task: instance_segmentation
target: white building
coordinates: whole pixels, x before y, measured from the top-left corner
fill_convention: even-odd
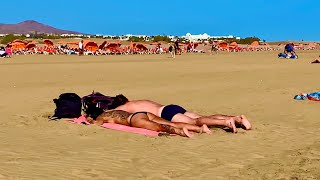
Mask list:
[[[211,36],[205,33],[203,34],[193,35],[190,33],[188,33],[184,36],[181,37],[184,38],[190,41],[200,41],[212,39],[231,39],[235,38],[237,39],[241,39],[240,37],[236,37],[232,35],[226,36]]]
[[[190,34],[192,33],[187,33],[186,36],[181,36],[184,38],[190,41],[200,41],[209,39],[210,37],[209,35],[205,33],[204,34],[194,35]]]
[[[129,40],[130,37],[137,37],[142,38],[146,41],[150,41],[150,36],[146,35],[140,35],[126,34],[127,35],[120,36],[121,40],[125,41]]]
[[[86,35],[80,34],[62,34],[59,36],[64,37],[83,37]]]

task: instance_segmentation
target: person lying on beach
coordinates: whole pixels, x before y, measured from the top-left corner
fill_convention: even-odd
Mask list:
[[[111,123],[123,125],[132,127],[148,129],[149,130],[171,134],[176,134],[185,137],[193,137],[188,131],[193,131],[199,133],[203,133],[211,134],[210,130],[205,124],[201,127],[193,125],[182,123],[175,123],[169,122],[151,113],[145,112],[141,112],[131,113],[121,110],[108,110],[110,111],[105,111],[96,118],[96,120],[87,117],[87,121],[92,124],[101,125],[105,123]]]
[[[207,125],[208,126],[219,126],[224,128],[228,128],[234,133],[238,132],[236,126],[240,127],[246,130],[251,130],[252,126],[248,119],[243,115],[239,116],[235,116],[223,115],[219,114],[207,116],[203,116],[193,112],[189,112],[182,107],[178,105],[164,105],[148,100],[135,100],[129,101],[123,94],[113,97],[113,102],[109,109],[121,110],[133,113],[142,111],[146,111],[154,114],[168,121],[173,122],[180,122],[194,125],[199,126]]]
[[[7,57],[8,55],[5,50],[4,47],[0,47],[0,57],[3,58]]]
[[[320,63],[320,57],[319,55],[319,59],[316,59],[310,63]]]
[[[174,43],[175,56],[176,55],[181,55],[181,48],[179,46],[179,39],[177,39]]]

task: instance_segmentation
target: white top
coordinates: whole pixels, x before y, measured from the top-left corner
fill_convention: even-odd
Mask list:
[[[79,42],[79,48],[82,49],[83,47],[83,43],[81,42]]]
[[[3,50],[0,50],[0,55],[4,55],[2,54],[7,53]]]

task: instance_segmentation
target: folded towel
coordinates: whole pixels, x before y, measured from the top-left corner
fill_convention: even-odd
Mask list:
[[[149,136],[157,136],[162,135],[158,132],[145,129],[132,127],[116,124],[108,123],[104,123],[101,127],[114,130],[122,131],[127,132],[144,135]],[[79,124],[83,124],[90,125],[90,123],[85,120],[87,119],[83,116],[81,116],[81,117],[70,120],[66,120],[69,122]]]

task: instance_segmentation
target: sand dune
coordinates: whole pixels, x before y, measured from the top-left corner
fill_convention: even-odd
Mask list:
[[[0,98],[1,127],[0,134],[0,179],[320,179],[320,145],[319,138],[320,122],[318,117],[320,104],[316,102],[293,100],[293,96],[301,92],[311,92],[319,90],[320,66],[309,63],[320,54],[316,51],[299,52],[301,58],[297,60],[278,60],[276,52],[223,53],[216,56],[200,54],[179,56],[173,60],[164,55],[87,57],[67,56],[16,56],[9,60],[0,59]],[[191,110],[204,114],[222,113],[227,114],[246,114],[251,120],[255,129],[248,132],[242,130],[235,135],[220,129],[213,129],[213,135],[198,135],[192,139],[176,137],[150,137],[103,129],[94,126],[76,125],[61,121],[50,123],[46,117],[52,114],[54,109],[53,98],[64,92],[75,92],[82,96],[88,94],[93,90],[112,95],[122,93],[133,99],[150,99],[164,103],[177,103]]]

